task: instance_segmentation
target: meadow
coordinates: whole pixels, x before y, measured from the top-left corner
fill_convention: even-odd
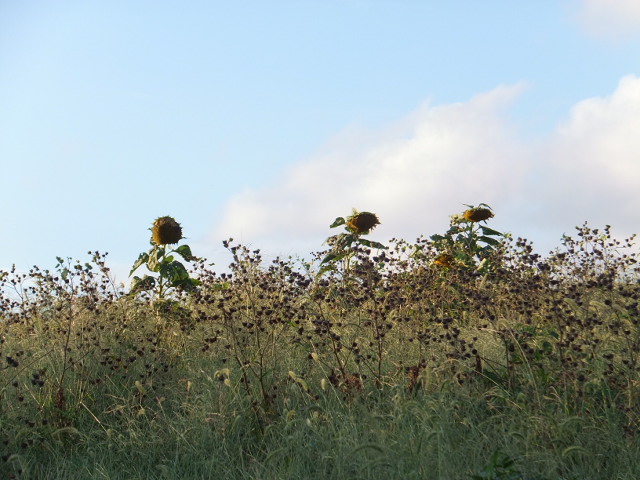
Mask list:
[[[546,256],[538,255],[529,242],[490,229],[491,208],[482,204],[452,217],[450,231],[410,242],[394,238],[384,245],[366,239],[379,220],[367,211],[336,219],[331,227],[345,230],[328,238],[326,248],[307,259],[289,258],[264,262],[259,251],[225,240],[231,265],[220,274],[185,245],[176,246],[182,237],[179,225],[169,217],[155,221],[151,246],[134,264],[132,272],[147,271],[127,289],[113,282],[104,253],[90,252],[88,262],[59,258],[56,269],[0,272],[0,479],[366,479],[637,480],[640,476],[640,265],[633,239],[615,240],[608,225],[600,230],[584,224]]]

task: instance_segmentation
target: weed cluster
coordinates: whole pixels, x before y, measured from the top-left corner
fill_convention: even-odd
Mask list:
[[[638,306],[640,295],[638,254],[633,250],[633,239],[615,241],[608,226],[601,230],[582,225],[574,237],[564,236],[561,247],[542,258],[526,240],[501,234],[483,224],[494,214],[483,204],[453,217],[449,232],[410,242],[393,238],[387,246],[361,238],[380,221],[368,212],[337,219],[333,226],[345,225],[347,232],[330,238],[328,250],[316,253],[310,262],[279,258],[265,266],[260,253],[228,240],[223,242],[233,258],[228,273],[217,274],[185,246],[172,250],[192,263],[190,273],[165,250],[166,240],[156,240],[148,254],[142,254],[133,269],[145,265],[159,277],[143,277],[129,294],[112,282],[104,255],[91,251],[88,264],[60,259],[54,272],[34,268],[27,273],[0,272],[0,470],[6,478],[28,478],[26,473],[45,476],[33,463],[48,451],[73,451],[93,444],[130,445],[135,431],[158,436],[175,429],[176,418],[202,423],[224,437],[241,417],[250,427],[254,442],[272,435],[272,426],[306,412],[309,424],[320,422],[327,403],[347,409],[379,404],[383,398],[414,400],[444,394],[481,399],[487,418],[524,412],[529,420],[559,416],[599,429],[605,424],[621,434],[620,442],[635,450],[640,436],[640,332]],[[562,439],[547,425],[538,429],[536,438],[557,456],[547,462],[561,478],[574,478],[575,436]],[[491,460],[504,471],[517,472],[511,459],[494,455]],[[478,472],[493,452],[487,451],[466,473]],[[171,244],[180,241],[182,232],[175,229]],[[489,478],[487,468],[472,478]]]

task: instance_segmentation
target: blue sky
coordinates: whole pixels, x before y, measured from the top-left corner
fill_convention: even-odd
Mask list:
[[[52,267],[56,256],[87,260],[87,250],[109,251],[109,262],[121,282],[138,253],[148,248],[149,226],[157,216],[172,215],[181,223],[193,251],[221,265],[228,261],[220,242],[230,236],[263,250],[268,258],[278,254],[306,254],[320,248],[334,217],[349,214],[352,207],[378,213],[383,223],[372,235],[379,241],[443,232],[450,216],[469,204],[490,203],[496,214],[492,226],[530,239],[543,252],[558,245],[561,235],[587,220],[597,227],[609,222],[620,236],[638,232],[640,224],[640,5],[634,0],[509,1],[353,0],[188,1],[7,1],[0,3],[0,167],[2,216],[0,268]]]

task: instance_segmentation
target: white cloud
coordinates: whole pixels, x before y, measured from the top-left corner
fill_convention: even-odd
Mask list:
[[[559,126],[555,135],[547,144],[548,160],[546,166],[548,182],[547,195],[557,205],[556,213],[550,216],[558,222],[566,221],[569,211],[575,216],[574,222],[586,220],[601,224],[608,223],[619,228],[626,234],[633,233],[640,225],[640,198],[637,193],[640,182],[640,78],[633,76],[623,77],[611,96],[586,99],[575,105],[566,121]],[[545,208],[552,212],[553,203]]]
[[[491,226],[534,240],[542,252],[559,245],[560,235],[587,220],[596,227],[609,223],[621,234],[633,233],[640,224],[640,197],[636,194],[640,179],[640,78],[630,76],[623,79],[610,97],[587,99],[575,105],[568,117],[554,132],[545,138],[524,142],[511,126],[507,107],[522,93],[522,86],[500,87],[462,103],[434,107],[427,104],[389,127],[375,132],[347,129],[313,157],[290,168],[277,183],[259,190],[249,190],[230,199],[222,221],[212,234],[215,240],[232,236],[274,254],[296,252],[305,255],[320,248],[322,240],[332,233],[328,226],[336,216],[349,214],[352,207],[378,213],[383,223],[372,235],[383,242],[394,236],[412,240],[419,234],[442,233],[448,226],[449,215],[464,210],[463,203],[489,203],[497,214]]]
[[[504,203],[515,194],[526,175],[522,149],[508,126],[504,110],[522,90],[522,86],[503,86],[463,103],[433,107],[427,104],[400,121],[379,131],[371,132],[348,129],[326,146],[323,151],[287,171],[279,184],[257,191],[249,190],[231,199],[223,220],[214,233],[215,239],[231,236],[262,245],[303,244],[313,243],[318,249],[322,240],[331,233],[327,227],[335,217],[349,214],[352,207],[375,212],[381,217],[383,224],[375,233],[381,238],[394,236],[411,237],[448,226],[448,215],[464,208],[462,203]]]
[[[622,38],[637,34],[640,34],[640,2],[637,0],[581,0],[579,3],[579,9],[578,18],[589,32],[597,35],[612,38]]]

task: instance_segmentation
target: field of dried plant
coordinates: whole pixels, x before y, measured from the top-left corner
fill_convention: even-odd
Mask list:
[[[132,271],[147,268],[147,276],[136,277],[129,292],[111,280],[105,255],[91,251],[88,263],[61,259],[54,271],[0,272],[0,477],[10,479],[487,479],[520,480],[640,479],[640,266],[633,240],[615,241],[608,226],[600,230],[583,225],[545,257],[535,253],[528,241],[502,234],[486,226],[493,213],[483,204],[452,218],[449,232],[409,242],[392,238],[385,246],[365,237],[380,222],[374,214],[363,212],[337,218],[332,226],[346,229],[327,240],[327,249],[304,259],[277,259],[266,265],[259,252],[225,240],[231,262],[226,273],[217,273],[185,245],[169,249],[181,239],[181,228],[170,216],[156,220],[151,251],[141,254]]]

